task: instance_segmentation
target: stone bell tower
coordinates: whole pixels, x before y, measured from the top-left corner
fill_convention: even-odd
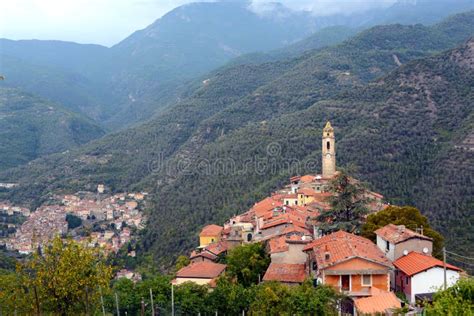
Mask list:
[[[322,173],[323,177],[332,177],[336,170],[336,152],[335,143],[334,130],[329,121],[328,121],[325,126],[323,130],[322,141]]]

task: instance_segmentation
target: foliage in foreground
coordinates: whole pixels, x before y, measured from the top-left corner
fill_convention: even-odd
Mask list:
[[[464,278],[466,279],[461,279],[453,286],[445,290],[436,293],[434,297],[434,301],[432,305],[427,306],[426,311],[426,315],[474,315],[474,279],[470,278]]]
[[[64,315],[82,313],[91,314],[98,306],[101,290],[106,292],[109,287],[112,272],[111,267],[107,266],[96,249],[87,248],[78,243],[71,240],[64,241],[57,237],[50,244],[43,249],[44,253],[37,252],[30,257],[25,263],[17,265],[16,273],[0,275],[0,306],[2,306],[2,312],[26,314],[38,314],[42,312]]]

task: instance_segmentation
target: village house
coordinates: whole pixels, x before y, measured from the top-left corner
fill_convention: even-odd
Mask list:
[[[228,241],[220,241],[210,244],[203,248],[198,248],[191,253],[190,259],[191,263],[194,263],[202,261],[209,261],[214,262],[218,261],[220,257],[226,254],[228,249]]]
[[[417,299],[422,300],[426,299],[430,300],[433,293],[442,288],[444,284],[444,273],[443,262],[431,256],[413,251],[399,258],[392,263],[395,267],[395,291],[404,293],[407,299],[411,303],[415,303]],[[450,264],[446,264],[446,284],[448,288],[454,284],[459,280],[461,269]]]
[[[390,261],[385,257],[383,252],[373,243],[368,239],[342,231],[338,231],[315,240],[306,246],[304,249],[308,254],[308,258],[307,265],[309,274],[313,275],[317,283],[329,285],[353,299],[364,297],[371,296],[382,291],[386,292],[390,291],[390,271],[393,267]],[[345,303],[344,310],[351,313],[353,312],[353,301],[349,300]]]
[[[204,247],[212,243],[220,241],[222,236],[223,228],[222,226],[212,224],[204,227],[199,235],[200,243],[200,247]]]
[[[389,291],[389,272],[393,267],[391,263],[377,247],[369,239],[342,231],[339,231],[320,238],[312,242],[304,248],[308,255],[308,265],[310,272],[314,274],[320,284],[328,284],[345,293],[351,296],[366,296],[370,295],[370,289],[374,287],[385,291]]]
[[[378,247],[383,251],[389,260],[394,261],[406,254],[412,251],[422,252],[428,255],[432,254],[433,243],[432,239],[419,233],[417,233],[407,228],[403,225],[389,224],[375,231],[377,238],[376,242]]]
[[[200,262],[192,263],[185,267],[179,270],[176,274],[176,278],[172,282],[173,284],[178,285],[187,282],[193,282],[200,285],[210,285],[211,287],[215,286],[216,279],[224,273],[227,265],[206,261]]]

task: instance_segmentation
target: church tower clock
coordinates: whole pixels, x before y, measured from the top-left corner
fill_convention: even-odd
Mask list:
[[[336,152],[335,143],[334,130],[329,121],[328,121],[325,126],[323,130],[322,141],[322,173],[323,177],[332,177],[336,170]]]

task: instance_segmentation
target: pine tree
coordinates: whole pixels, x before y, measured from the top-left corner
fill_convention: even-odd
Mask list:
[[[316,219],[321,222],[320,229],[326,233],[333,232],[338,230],[342,230],[353,233],[359,233],[365,217],[369,210],[368,205],[370,200],[366,195],[367,190],[365,185],[349,176],[349,171],[355,170],[352,168],[340,170],[336,175],[329,183],[328,191],[333,194],[328,199],[331,209],[320,214]]]

